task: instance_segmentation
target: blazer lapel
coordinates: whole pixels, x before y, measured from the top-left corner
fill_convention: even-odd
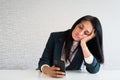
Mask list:
[[[55,47],[55,54],[54,59],[56,60],[60,60],[61,59],[61,55],[64,42],[64,38],[60,38],[56,44]]]
[[[66,69],[69,70],[76,70],[80,69],[81,65],[83,61],[84,60],[83,55],[81,48],[82,47],[79,47],[77,52],[75,56],[70,64]]]

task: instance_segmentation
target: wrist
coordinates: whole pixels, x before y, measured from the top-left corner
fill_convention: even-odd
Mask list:
[[[85,47],[86,46],[86,42],[85,41],[81,41],[80,43],[82,47]]]
[[[46,74],[50,73],[49,72],[49,68],[51,67],[47,66],[44,66],[42,72]]]
[[[83,52],[84,58],[86,58],[90,56],[90,52],[85,42],[83,42],[82,41],[81,46]]]

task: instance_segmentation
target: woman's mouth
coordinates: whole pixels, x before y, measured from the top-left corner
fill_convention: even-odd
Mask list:
[[[74,34],[74,36],[76,39],[80,39],[81,38],[77,35],[79,34]]]

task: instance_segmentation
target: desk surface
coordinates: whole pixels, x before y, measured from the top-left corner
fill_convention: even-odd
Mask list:
[[[120,75],[119,77],[120,71],[120,70],[106,70],[100,71],[96,74],[89,74],[88,72],[74,71],[68,71],[66,72],[66,76],[63,78],[52,78],[44,74],[37,70],[0,70],[0,80],[120,80]]]

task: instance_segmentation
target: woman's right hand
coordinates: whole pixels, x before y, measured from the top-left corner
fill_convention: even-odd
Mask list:
[[[47,74],[52,77],[59,78],[61,78],[65,76],[65,72],[61,72],[59,67],[51,66],[53,67],[44,66],[43,69],[43,73]]]

